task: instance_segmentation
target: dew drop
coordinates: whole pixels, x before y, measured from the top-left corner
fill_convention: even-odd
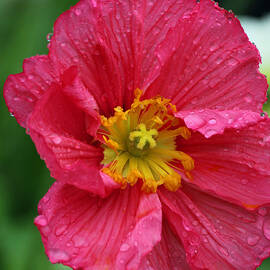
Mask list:
[[[238,62],[236,59],[232,58],[227,61],[227,65],[231,66],[235,66]]]
[[[216,64],[218,64],[219,65],[223,60],[221,57],[219,57],[215,60]]]
[[[47,41],[50,42],[51,42],[51,39],[53,35],[53,33],[48,33],[46,37]]]
[[[216,119],[213,118],[209,120],[208,123],[212,125],[215,125],[217,123]]]
[[[61,47],[65,47],[66,45],[65,41],[64,43],[63,41],[60,45]]]
[[[41,216],[37,216],[35,219],[35,224],[43,227],[46,226],[47,226],[48,222],[46,217],[43,215],[39,215]]]
[[[60,137],[56,135],[51,138],[52,142],[56,144],[60,144],[62,141],[61,137]]]
[[[28,74],[28,79],[31,80],[35,79],[34,78],[34,76],[30,74],[29,76]]]
[[[86,245],[87,244],[86,239],[80,236],[76,235],[73,237],[74,246],[77,247],[81,247]]]
[[[260,114],[262,116],[260,117],[265,117],[265,113],[264,112]]]
[[[264,221],[263,228],[264,235],[269,241],[270,239],[270,218],[268,218]]]
[[[263,142],[270,142],[270,136],[267,136],[263,138]]]
[[[241,182],[244,186],[245,185],[248,183],[248,180],[246,179],[242,179]]]
[[[218,47],[218,45],[216,44],[212,44],[214,45],[211,45],[209,49],[211,52],[215,51]]]
[[[252,96],[249,94],[247,94],[244,99],[247,103],[251,103],[252,101]]]
[[[126,251],[130,248],[128,244],[125,243],[121,245],[120,250],[121,251],[125,252]]]
[[[77,8],[75,10],[75,15],[80,16],[81,14],[81,9]]]
[[[208,138],[209,138],[214,135],[218,133],[215,131],[216,130],[210,129],[205,132],[205,137]]]
[[[73,242],[72,241],[68,241],[66,245],[67,247],[71,247],[73,244]]]
[[[11,115],[9,116],[14,117],[14,114],[12,113],[9,114]]]
[[[66,252],[59,249],[53,248],[55,249],[50,249],[48,252],[49,257],[51,262],[54,263],[61,262],[65,262],[70,260],[70,257]]]
[[[253,246],[257,244],[260,239],[261,238],[257,235],[250,235],[252,236],[248,236],[247,241],[250,246]]]
[[[28,97],[27,100],[32,103],[33,101],[34,103],[34,99],[32,97]]]
[[[205,125],[205,120],[200,117],[196,115],[189,115],[185,117],[184,120],[187,126],[192,129],[198,129],[203,126]]]

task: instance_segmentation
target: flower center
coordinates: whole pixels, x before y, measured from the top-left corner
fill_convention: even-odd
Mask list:
[[[103,172],[110,176],[124,188],[129,184],[134,185],[140,178],[143,182],[142,189],[147,192],[156,192],[158,185],[164,185],[168,190],[175,191],[181,186],[181,174],[185,174],[191,179],[190,171],[194,168],[194,161],[190,156],[182,152],[177,149],[176,138],[179,136],[187,140],[191,135],[190,131],[184,126],[181,126],[181,121],[174,117],[175,106],[170,103],[170,100],[161,97],[157,97],[150,99],[140,100],[142,94],[141,90],[136,89],[134,101],[129,110],[125,111],[120,107],[116,107],[114,115],[108,118],[101,116],[101,126],[98,132],[103,135],[104,158],[102,162],[104,165]]]

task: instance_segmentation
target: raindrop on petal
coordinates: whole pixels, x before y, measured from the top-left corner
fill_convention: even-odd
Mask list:
[[[131,247],[127,244],[125,243],[121,245],[120,250],[121,251],[126,251]]]
[[[51,249],[48,251],[48,255],[49,257],[51,262],[54,263],[61,262],[65,262],[70,260],[70,257],[66,252],[59,249],[53,248],[55,249]]]
[[[260,239],[261,238],[257,235],[250,235],[252,236],[248,236],[247,241],[250,246],[253,246],[257,244]]]
[[[215,125],[217,123],[216,119],[213,118],[209,120],[208,123],[212,125]]]
[[[187,126],[192,129],[197,129],[205,125],[205,120],[200,117],[196,115],[189,115],[185,117],[184,120]]]

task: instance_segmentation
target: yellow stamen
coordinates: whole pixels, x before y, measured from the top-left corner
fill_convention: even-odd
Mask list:
[[[141,100],[142,91],[136,88],[134,101],[129,110],[125,111],[119,106],[114,109],[114,115],[108,118],[101,116],[101,126],[99,133],[103,135],[104,145],[104,158],[102,162],[105,165],[102,171],[110,176],[124,188],[129,184],[132,185],[136,184],[139,179],[143,181],[142,188],[145,192],[156,192],[158,187],[162,185],[170,191],[176,191],[181,185],[181,177],[180,172],[192,179],[191,171],[194,167],[194,161],[189,155],[176,149],[176,138],[181,137],[186,140],[190,138],[191,133],[185,126],[181,126],[180,120],[174,117],[175,106],[170,103],[170,100],[160,97],[149,99]]]

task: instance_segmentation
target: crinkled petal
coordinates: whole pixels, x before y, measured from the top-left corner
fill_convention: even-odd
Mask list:
[[[193,179],[189,182],[197,186],[201,189],[238,204],[243,205],[248,208],[254,208],[260,205],[270,203],[270,120],[267,119],[257,124],[238,130],[232,129],[228,129],[221,135],[215,135],[207,139],[199,133],[193,133],[189,140],[181,142],[181,150],[190,155],[195,160],[195,167],[192,173]]]
[[[35,223],[40,231],[47,255],[52,263],[62,263],[76,269],[90,270],[91,269],[104,269],[121,270],[138,269],[142,257],[152,250],[153,246],[160,240],[162,220],[161,206],[157,194],[146,194],[141,192],[139,186],[116,191],[105,199],[101,199],[95,196],[91,196],[88,192],[80,190],[74,187],[56,182],[42,200],[39,205],[39,216],[35,219]]]
[[[41,56],[37,56],[24,60],[23,67],[23,72],[19,74],[14,75],[10,75],[6,81],[4,87],[4,96],[5,100],[10,112],[14,115],[16,119],[21,126],[26,127],[27,120],[29,116],[32,112],[36,103],[50,86],[52,82],[58,81],[58,77],[57,72],[53,67],[47,55],[43,55]]]
[[[176,117],[183,119],[187,127],[195,131],[199,131],[201,133],[207,138],[209,138],[214,135],[223,133],[224,129],[231,128],[240,129],[252,124],[254,124],[265,119],[266,118],[259,113],[246,110],[227,110],[223,111],[204,109],[206,110],[186,111],[180,111],[175,114]]]
[[[50,45],[50,57],[59,70],[63,71],[69,67],[75,65],[79,68],[83,82],[97,101],[104,114],[109,114],[116,105],[122,105],[129,106],[133,98],[133,91],[138,87],[144,90],[159,73],[160,64],[156,55],[156,50],[162,41],[164,41],[169,30],[177,24],[179,19],[195,5],[195,1],[183,0],[174,0],[170,1],[160,0],[104,1],[94,1],[82,0],[74,7],[60,16],[55,25],[54,32]]]
[[[96,138],[96,132],[100,125],[100,118],[98,113],[99,109],[97,104],[95,100],[91,94],[88,90],[84,85],[81,80],[78,73],[78,69],[75,65],[64,72],[63,79],[63,83],[62,91],[70,100],[74,104],[80,109],[86,113],[85,120],[87,133]]]
[[[100,171],[101,167],[100,163],[103,158],[102,149],[99,147],[95,147],[89,144],[91,137],[86,133],[85,118],[85,113],[77,108],[56,84],[55,86],[48,90],[40,101],[36,104],[35,109],[28,122],[29,133],[35,144],[39,153],[46,163],[51,173],[52,177],[65,183],[71,184],[104,197],[107,193],[104,181],[100,175]]]
[[[141,270],[170,270],[174,269],[181,270],[188,270],[190,269],[188,265],[186,260],[185,251],[183,248],[182,244],[179,239],[172,231],[168,224],[167,220],[164,219],[162,226],[162,239],[153,249],[143,260],[139,268]]]
[[[218,269],[227,270],[254,270],[261,264],[262,260],[270,255],[270,217],[268,208],[262,208],[257,211],[249,211],[245,209],[184,185],[184,188],[174,193],[168,191],[164,189],[159,193],[163,206],[163,211],[170,224],[174,229],[181,240],[186,251],[187,260],[190,265],[191,269],[205,269],[214,270]]]
[[[172,99],[173,103],[177,105],[178,109],[188,111],[208,108],[224,110],[237,109],[261,112],[263,103],[266,101],[267,80],[258,70],[260,59],[259,53],[256,48],[248,39],[241,26],[239,21],[232,13],[218,7],[215,1],[205,0],[200,0],[191,12],[181,18],[175,28],[168,32],[166,39],[157,51],[162,67],[160,74],[147,91],[146,97],[150,97],[158,94]]]

